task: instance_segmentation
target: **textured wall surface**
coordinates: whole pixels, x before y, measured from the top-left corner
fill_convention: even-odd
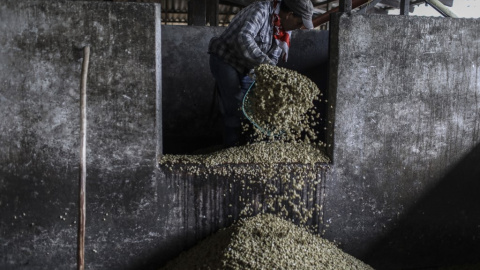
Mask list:
[[[162,26],[162,36],[163,44],[162,48],[163,74],[163,95],[164,153],[190,153],[198,149],[222,143],[220,114],[216,105],[217,100],[214,95],[214,80],[210,72],[208,48],[209,41],[213,36],[220,35],[224,27],[176,26]]]
[[[0,269],[72,269],[76,266],[80,108],[80,77],[83,45],[91,45],[91,52],[87,91],[88,122],[87,155],[87,216],[85,261],[87,269],[155,269],[205,237],[237,219],[241,208],[237,198],[242,191],[227,177],[198,178],[177,171],[169,172],[157,167],[157,152],[161,153],[161,125],[177,121],[177,125],[185,125],[177,114],[167,114],[172,110],[183,110],[194,102],[210,102],[211,92],[202,100],[203,92],[194,95],[175,85],[181,82],[195,82],[186,90],[211,91],[211,83],[197,79],[210,73],[205,61],[208,38],[223,29],[219,28],[159,27],[159,5],[130,3],[102,3],[73,1],[1,1],[0,9],[0,154]],[[195,47],[191,45],[192,38],[201,37],[198,41]],[[161,47],[172,49],[161,56]],[[165,80],[162,97],[162,64]],[[325,171],[320,171],[317,179],[324,179]],[[171,78],[180,75],[180,80],[172,83]],[[194,115],[188,124],[203,116]],[[306,35],[307,41],[315,33],[311,32]],[[167,34],[159,42],[163,29]],[[314,46],[314,42],[307,42],[304,46]],[[315,65],[311,57],[306,63]],[[296,67],[302,68],[302,61]]]
[[[330,100],[336,103],[330,114],[334,120],[334,137],[330,142],[333,146],[333,169],[327,183],[326,219],[331,226],[326,235],[343,243],[349,252],[365,258],[381,269],[396,269],[476,261],[480,250],[480,198],[477,194],[480,189],[480,65],[480,20],[368,15],[364,16],[343,16],[337,17],[332,28],[331,48],[332,70]]]
[[[206,37],[218,32],[216,28],[173,28],[179,35],[164,37],[160,47],[160,32],[171,30],[159,25],[159,5],[150,4],[43,1],[0,1],[0,269],[72,269],[76,262],[79,125],[79,90],[82,55],[80,48],[88,43],[92,48],[88,86],[87,197],[86,269],[155,269],[201,239],[236,219],[241,206],[238,202],[239,189],[226,177],[213,177],[206,180],[174,170],[170,172],[156,166],[157,154],[162,145],[160,138],[161,115],[169,111],[168,106],[179,98],[190,104],[190,94],[176,96],[166,81],[178,76],[185,81],[197,77],[197,70],[174,65],[175,61],[192,61],[191,66],[201,66],[202,75],[209,73],[204,64],[206,45],[192,47],[186,34]],[[442,264],[456,264],[478,260],[480,231],[478,190],[480,175],[479,119],[479,20],[474,20],[369,15],[339,18],[332,27],[332,90],[328,100],[334,132],[330,144],[334,162],[331,173],[319,171],[317,176],[321,183],[319,200],[324,204],[325,237],[339,242],[345,250],[366,260],[381,269],[417,268]],[[294,34],[289,65],[325,84],[325,32],[303,31]],[[160,54],[168,37],[173,44],[188,48],[181,58]],[[210,89],[211,81],[203,87],[185,89]],[[165,80],[162,86],[161,59]]]
[[[121,4],[84,2],[44,1],[1,1],[0,7],[0,179],[0,269],[73,269],[76,263],[77,210],[79,169],[80,79],[83,45],[91,45],[91,54],[87,90],[88,94],[87,183],[86,259],[89,269],[118,269],[129,266],[142,265],[157,241],[156,217],[157,183],[155,179],[156,142],[155,138],[156,62],[156,19],[159,7],[152,4]]]

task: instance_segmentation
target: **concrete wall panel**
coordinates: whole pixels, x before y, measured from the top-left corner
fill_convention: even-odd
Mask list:
[[[331,230],[325,235],[343,243],[349,252],[369,259],[375,265],[384,269],[400,269],[404,267],[424,267],[471,260],[480,252],[479,231],[476,226],[480,223],[479,216],[472,213],[480,211],[480,197],[471,195],[471,190],[479,190],[479,173],[480,113],[480,52],[479,20],[370,15],[362,16],[343,15],[336,18],[332,27],[331,49],[332,69],[331,100],[336,102],[330,113],[334,122],[334,137],[331,141],[334,166],[327,185],[328,203],[326,216]],[[381,244],[377,242],[380,235],[386,238]],[[423,256],[431,250],[435,255]],[[398,233],[389,234],[393,230]]]
[[[87,241],[86,257],[87,269],[155,269],[211,233],[231,223],[239,213],[238,193],[228,193],[229,177],[197,178],[175,169],[170,172],[156,166],[160,122],[156,115],[182,109],[193,101],[210,102],[205,93],[212,90],[205,55],[208,39],[222,28],[159,28],[159,6],[153,4],[105,3],[74,1],[2,1],[0,5],[0,230],[0,269],[65,269],[75,267],[78,175],[79,119],[79,87],[82,56],[80,47],[87,43],[92,46],[88,88]],[[475,20],[366,15],[349,17],[343,14],[332,26],[331,45],[332,69],[328,102],[332,126],[331,153],[334,159],[331,173],[319,172],[324,207],[325,237],[339,242],[346,251],[359,256],[380,269],[415,268],[475,261],[479,252],[478,207],[480,149],[479,144],[479,21]],[[324,83],[326,51],[325,32],[299,31],[294,34],[289,65]],[[185,101],[162,111],[157,95],[162,84],[159,63],[164,60],[163,105],[168,106],[179,100]],[[163,36],[163,49],[171,45],[179,48],[160,58],[159,33],[170,31],[177,32]],[[169,80],[180,80],[185,86],[170,88]],[[164,118],[164,124],[175,122],[175,113]],[[185,89],[206,92],[186,94]],[[190,45],[196,39],[202,44]],[[193,82],[199,85],[189,86],[186,82]]]
[[[174,170],[169,172],[157,167],[156,149],[163,145],[157,138],[160,125],[172,122],[186,127],[208,117],[190,108],[191,102],[200,102],[199,106],[209,105],[211,100],[211,80],[206,53],[209,37],[220,32],[221,28],[158,27],[159,6],[150,4],[84,2],[80,1],[2,1],[0,5],[0,113],[0,244],[0,269],[68,269],[76,266],[80,112],[79,95],[82,54],[81,47],[87,44],[92,47],[88,80],[87,198],[86,269],[155,269],[207,236],[237,219],[241,206],[238,202],[238,192],[229,192],[231,180],[227,177],[213,177],[207,180]],[[186,125],[179,114],[167,114],[180,110],[195,114]],[[164,96],[159,91],[162,83],[161,64],[164,71]],[[168,49],[160,60],[160,48]],[[187,83],[185,88],[175,87],[179,83]],[[319,173],[319,178],[324,180],[324,172]],[[164,30],[161,47],[159,40]],[[296,66],[302,69],[301,60]],[[306,38],[311,39],[312,31]]]
[[[157,195],[154,166],[156,158],[155,121],[156,76],[155,53],[156,4],[123,4],[57,1],[2,1],[0,5],[0,143],[0,243],[0,269],[72,269],[76,263],[78,211],[80,100],[80,76],[83,46],[91,45],[91,54],[87,90],[88,123],[87,140],[87,205],[86,260],[90,269],[118,269],[144,263],[146,251],[138,246],[157,241],[149,235],[155,224]]]

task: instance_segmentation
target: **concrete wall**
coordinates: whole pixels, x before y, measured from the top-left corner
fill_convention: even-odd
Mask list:
[[[77,246],[80,103],[80,74],[83,57],[81,48],[87,44],[92,47],[88,80],[87,196],[86,261],[87,269],[155,269],[208,235],[230,224],[237,218],[241,207],[238,203],[239,188],[229,192],[231,179],[212,176],[208,181],[175,171],[169,172],[157,167],[157,154],[162,153],[162,112],[167,128],[171,120],[179,119],[178,115],[169,115],[169,106],[180,100],[191,103],[191,96],[169,84],[171,75],[182,75],[180,82],[195,82],[196,88],[186,86],[188,90],[211,91],[207,83],[195,78],[210,76],[204,62],[209,36],[219,32],[222,28],[172,28],[160,27],[159,6],[152,4],[114,3],[70,1],[1,1],[0,6],[0,101],[0,240],[0,269],[70,269],[75,267]],[[172,50],[160,59],[162,47],[177,44],[180,50]],[[205,36],[196,47],[190,45],[193,34]],[[160,90],[162,86],[162,60],[165,80],[163,97]],[[198,70],[176,69],[179,67],[203,67]],[[184,110],[184,104],[179,104],[170,110]],[[171,56],[182,51],[180,59]],[[319,171],[318,178],[324,178],[324,171]],[[161,36],[162,29],[167,32],[167,36]],[[162,110],[162,97],[166,109]]]
[[[334,166],[327,182],[327,201],[325,217],[330,225],[325,237],[338,240],[350,252],[365,259],[380,269],[402,269],[478,261],[480,250],[480,168],[480,101],[480,20],[370,15],[362,16],[343,15],[335,18],[331,31],[331,51],[332,69],[330,101],[334,102],[330,112],[334,134],[331,140]]]
[[[182,83],[198,77],[196,70],[182,70],[186,62],[200,66],[203,79],[209,72],[204,65],[207,37],[219,32],[214,28],[168,28],[159,26],[159,7],[154,4],[26,1],[1,1],[0,6],[0,215],[0,269],[66,269],[75,267],[76,260],[79,124],[79,86],[82,55],[78,47],[89,43],[92,47],[88,89],[87,216],[86,269],[154,269],[238,217],[237,189],[227,192],[231,179],[216,176],[206,180],[182,173],[177,168],[170,172],[156,166],[157,154],[161,153],[161,117],[176,98],[192,101],[167,82],[180,74]],[[336,20],[332,27],[331,49],[332,71],[329,98],[332,137],[328,136],[334,163],[329,174],[320,168],[317,176],[321,183],[319,199],[324,203],[325,238],[339,242],[345,250],[364,259],[380,269],[418,268],[427,265],[460,263],[477,260],[479,245],[478,195],[480,174],[478,165],[480,161],[478,105],[479,81],[479,21],[391,16],[344,16]],[[315,72],[325,66],[325,47],[316,45],[326,41],[325,32],[301,31],[293,38],[291,66],[318,79],[328,72]],[[159,53],[170,43],[188,48],[180,59]],[[194,34],[205,35],[197,52],[189,45]],[[210,80],[204,88],[187,86],[183,89],[212,89]],[[174,36],[160,34],[170,30],[180,33]]]
[[[178,153],[187,153],[214,145],[218,145],[222,143],[220,114],[219,114],[214,91],[214,80],[211,74],[209,64],[208,43],[213,36],[218,35],[225,29],[221,27],[179,26],[162,26],[162,33],[163,44],[162,48],[163,72],[163,124],[164,152],[173,154]]]
[[[152,4],[119,4],[90,2],[40,1],[1,1],[0,8],[0,175],[0,269],[73,269],[76,264],[79,158],[80,97],[79,90],[82,55],[81,47],[85,44],[92,46],[88,82],[87,195],[86,261],[89,269],[124,269],[142,265],[158,245],[158,193],[155,167],[157,142],[155,125],[157,81],[156,55],[156,29],[160,24],[160,7]]]

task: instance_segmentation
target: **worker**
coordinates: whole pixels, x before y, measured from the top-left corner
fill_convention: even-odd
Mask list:
[[[312,21],[313,7],[311,0],[276,0],[272,1],[257,1],[244,8],[234,17],[229,25],[221,35],[210,40],[208,51],[210,55],[210,69],[218,87],[219,105],[223,120],[223,141],[224,147],[231,147],[239,144],[241,133],[241,124],[242,118],[241,105],[243,97],[253,81],[253,69],[260,64],[266,64],[277,65],[279,58],[287,61],[291,30],[303,28],[312,29],[313,25]]]

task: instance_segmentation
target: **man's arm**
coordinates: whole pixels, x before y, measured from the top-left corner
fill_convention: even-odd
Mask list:
[[[279,58],[275,59],[270,58],[267,54],[263,52],[257,43],[255,38],[264,25],[265,23],[269,23],[270,15],[267,10],[263,9],[250,8],[249,12],[246,12],[244,21],[240,28],[236,39],[237,43],[235,47],[238,53],[240,53],[250,65],[249,68],[265,63],[275,65]],[[262,40],[258,40],[258,42],[262,42]]]
[[[269,51],[268,54],[269,58],[275,63],[275,65],[277,64],[280,57],[282,53],[282,49],[278,46],[275,40],[273,40],[272,47]]]

